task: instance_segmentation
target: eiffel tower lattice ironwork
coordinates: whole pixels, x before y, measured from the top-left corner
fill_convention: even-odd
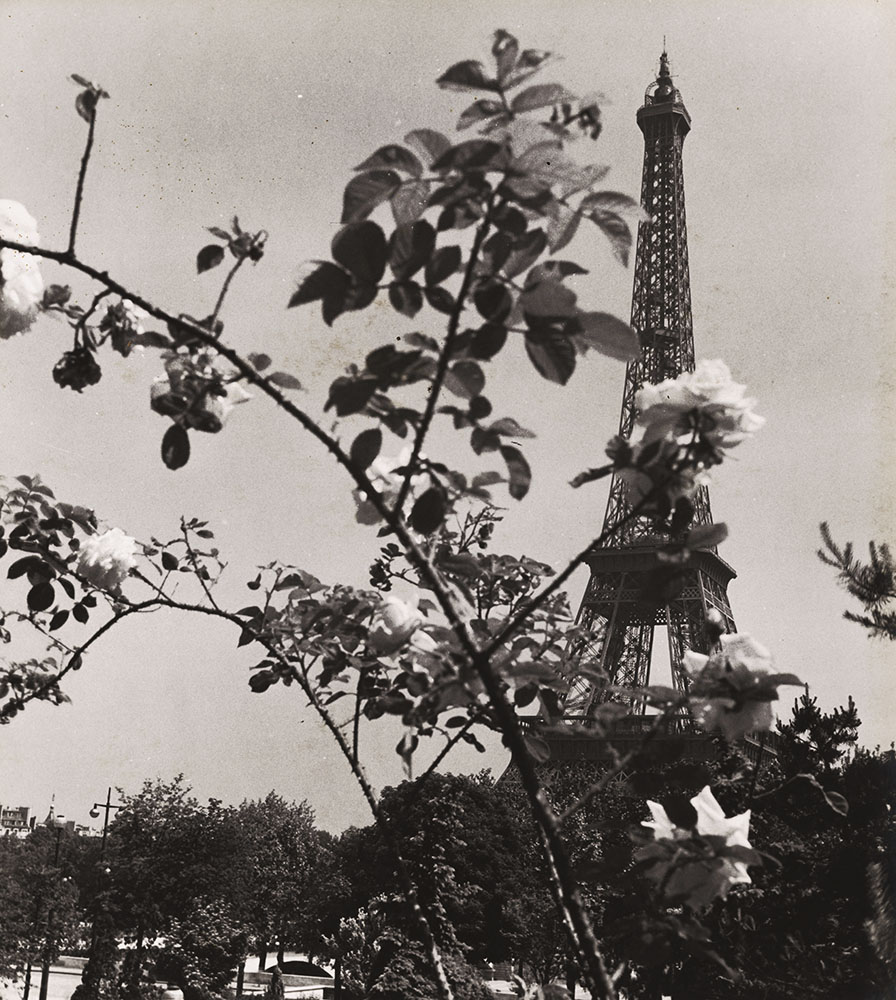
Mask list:
[[[706,653],[710,644],[704,630],[707,612],[714,609],[721,615],[724,631],[735,631],[726,587],[736,573],[713,549],[691,553],[683,589],[665,604],[644,595],[652,590],[647,585],[658,565],[657,553],[669,540],[650,517],[632,517],[623,480],[613,475],[604,523],[607,541],[588,558],[591,574],[577,619],[589,638],[572,653],[573,660],[598,666],[611,685],[640,686],[647,685],[656,626],[667,628],[673,685],[680,690],[687,684],[682,664],[685,649]],[[641,198],[648,219],[639,224],[634,275],[631,323],[642,345],[641,357],[627,366],[619,435],[630,439],[636,419],[635,393],[646,383],[654,384],[695,369],[682,162],[682,148],[691,120],[670,74],[667,54],[663,51],[658,76],[648,88],[636,118],[645,142]],[[605,690],[580,677],[571,682],[563,712],[569,718],[588,717],[596,703],[609,699]],[[708,490],[702,486],[694,498],[694,525],[712,524]]]

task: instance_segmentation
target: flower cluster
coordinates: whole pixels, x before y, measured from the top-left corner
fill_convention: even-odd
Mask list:
[[[216,367],[217,353],[211,350],[202,350],[195,353],[183,353],[169,354],[166,361],[166,376],[155,380],[151,388],[151,407],[158,413],[172,417],[186,427],[209,433],[218,433],[235,406],[252,398],[233,377]]]
[[[748,841],[750,810],[731,818],[727,817],[708,786],[689,800],[697,816],[693,826],[683,827],[676,826],[660,803],[648,801],[652,819],[641,824],[653,831],[654,842],[641,849],[635,857],[644,865],[647,877],[661,886],[664,895],[670,899],[679,900],[696,909],[704,908],[718,898],[724,898],[732,885],[751,882],[746,865],[759,861]]]
[[[404,477],[404,471],[411,459],[411,450],[405,447],[396,458],[376,457],[367,470],[367,475],[373,485],[381,495],[385,504],[391,507],[396,501],[399,495]],[[374,505],[359,489],[355,489],[352,494],[356,504],[356,522],[367,525],[376,524],[381,520],[381,516]],[[428,477],[422,473],[411,477],[408,496],[412,499],[422,493],[428,481]]]
[[[76,567],[76,572],[94,586],[116,594],[132,569],[137,565],[135,557],[136,541],[118,528],[112,528],[103,533],[90,536],[82,545]]]
[[[380,655],[391,655],[407,645],[419,652],[432,652],[435,648],[435,642],[421,627],[423,619],[418,607],[419,595],[414,593],[407,602],[392,594],[383,597],[374,617],[372,626],[368,635],[368,644],[373,651]]]
[[[0,339],[7,339],[30,328],[37,314],[43,291],[43,281],[39,270],[37,258],[5,247],[0,252]],[[36,246],[39,241],[36,221],[20,203],[5,199],[0,201],[0,237],[19,243]]]
[[[637,442],[612,441],[608,452],[617,466],[617,473],[627,486],[632,503],[640,501],[659,486],[672,504],[680,497],[690,497],[710,482],[709,469],[723,460],[724,453],[750,436],[763,426],[765,420],[754,412],[755,400],[745,396],[745,386],[733,381],[728,367],[721,360],[700,360],[694,370],[655,385],[645,385],[636,395],[637,421],[642,430]]]
[[[734,742],[751,732],[770,730],[773,720],[771,701],[778,699],[777,686],[783,684],[800,684],[799,679],[790,674],[773,674],[769,672],[772,662],[771,654],[748,634],[734,634],[721,635],[718,650],[708,656],[690,651],[685,652],[684,663],[690,674],[689,694],[691,709],[698,725],[706,731],[721,730],[727,742]]]

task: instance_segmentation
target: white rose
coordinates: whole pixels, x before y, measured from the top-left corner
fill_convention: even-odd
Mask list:
[[[118,528],[112,528],[101,534],[90,536],[82,546],[75,570],[85,579],[97,588],[113,592],[119,591],[122,583],[137,564],[135,559],[136,541]]]
[[[642,822],[643,826],[653,829],[655,840],[683,841],[696,836],[716,836],[724,838],[726,846],[752,847],[748,841],[750,810],[733,817],[727,817],[708,786],[690,800],[697,814],[696,830],[678,828],[674,825],[665,810],[659,803],[647,801],[653,820]],[[650,877],[662,882],[670,895],[684,894],[692,906],[703,907],[709,905],[714,899],[725,896],[731,885],[751,882],[745,862],[722,858],[720,864],[711,867],[696,861],[688,861],[673,867],[671,863],[663,866]]]
[[[736,406],[742,401],[746,386],[734,382],[728,367],[723,361],[702,359],[698,361],[693,372],[688,375],[686,384],[689,389],[707,403],[729,406]]]
[[[4,247],[0,252],[0,340],[28,330],[36,317],[44,288],[37,258]],[[0,237],[9,240],[29,245],[37,245],[39,238],[36,221],[20,203],[10,200],[0,200]]]
[[[709,656],[691,651],[685,651],[683,662],[690,676],[691,709],[698,725],[705,731],[721,730],[727,742],[735,742],[748,733],[770,730],[774,718],[769,694],[772,683],[784,683],[780,675],[769,677],[772,660],[771,653],[747,633],[733,633],[720,636],[720,648]]]
[[[388,594],[381,599],[380,605],[375,613],[373,623],[368,636],[368,644],[378,654],[389,655],[397,651],[409,642],[420,651],[429,652],[436,647],[433,641],[426,633],[418,632],[422,622],[422,616],[418,609],[419,595],[415,593],[406,601],[393,594]],[[432,648],[426,648],[430,643]]]
[[[382,496],[385,503],[390,506],[396,501],[399,495],[404,475],[394,470],[406,468],[411,459],[412,449],[405,447],[395,459],[379,455],[367,469],[367,474],[372,484]],[[375,506],[359,489],[355,489],[352,494],[357,507],[356,520],[362,524],[376,524],[382,519]],[[426,474],[418,474],[411,477],[408,496],[412,500],[422,493],[428,481]]]

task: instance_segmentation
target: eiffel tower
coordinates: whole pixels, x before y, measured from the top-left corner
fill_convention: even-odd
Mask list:
[[[608,685],[647,686],[656,626],[666,627],[673,687],[681,691],[687,686],[682,656],[687,649],[706,653],[711,645],[704,627],[708,611],[718,612],[724,632],[736,630],[726,588],[736,572],[713,550],[694,551],[684,569],[684,585],[673,597],[656,597],[655,574],[660,564],[657,552],[670,541],[650,516],[632,518],[624,481],[613,475],[604,523],[605,543],[588,558],[591,574],[577,619],[589,638],[570,655],[574,662],[585,658],[608,677]],[[641,200],[648,220],[639,224],[634,275],[631,322],[642,346],[641,356],[627,366],[619,433],[630,439],[636,419],[635,393],[646,383],[656,383],[694,370],[694,351],[682,161],[682,147],[692,122],[670,73],[668,55],[663,52],[657,77],[648,88],[636,118],[645,140]],[[611,700],[606,690],[578,676],[565,696],[564,715],[569,720],[587,722],[599,702]],[[694,526],[712,524],[708,490],[702,486],[694,498]],[[634,705],[631,723],[644,722],[643,706]]]

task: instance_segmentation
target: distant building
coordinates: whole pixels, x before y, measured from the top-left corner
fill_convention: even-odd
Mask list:
[[[36,822],[36,816],[31,815],[30,807],[24,806],[0,806],[0,836],[10,836],[25,837],[34,829]]]

